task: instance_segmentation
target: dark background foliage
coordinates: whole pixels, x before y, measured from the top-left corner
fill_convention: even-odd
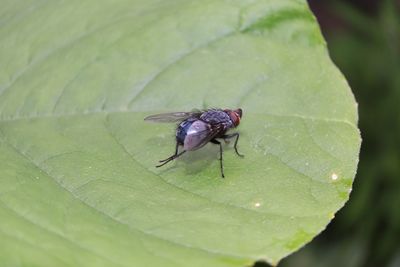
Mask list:
[[[278,267],[329,267],[333,266],[352,267],[400,267],[400,261],[400,1],[392,0],[354,0],[350,1],[338,0],[310,0],[309,4],[319,22],[333,60],[345,75],[359,104],[359,125],[363,139],[358,170],[350,200],[323,233],[307,246],[281,262]],[[268,266],[260,262],[254,266]]]

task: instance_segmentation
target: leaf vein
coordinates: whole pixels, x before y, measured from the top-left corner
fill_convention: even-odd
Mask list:
[[[173,245],[185,247],[189,249],[197,250],[216,255],[220,255],[238,258],[243,258],[243,256],[239,255],[230,254],[228,253],[215,251],[208,249],[200,247],[190,246],[186,244],[178,242],[163,238],[154,234],[143,230],[132,225],[127,224],[102,211],[102,210],[96,208],[92,206],[78,197],[70,190],[61,184],[45,169],[36,164],[30,157],[26,155],[4,137],[3,140],[7,143],[22,157],[29,161],[34,167],[43,172],[50,178],[58,184],[58,186],[67,192],[73,197],[89,208],[93,209],[104,216],[119,224],[124,225],[145,235],[150,236],[156,239],[173,244]]]

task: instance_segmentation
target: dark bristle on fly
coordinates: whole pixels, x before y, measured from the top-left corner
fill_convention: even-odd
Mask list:
[[[233,111],[236,112],[239,116],[241,119],[242,115],[242,109],[240,108],[237,109]]]

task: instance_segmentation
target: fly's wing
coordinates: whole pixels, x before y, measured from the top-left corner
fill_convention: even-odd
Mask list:
[[[196,120],[191,126],[188,130],[187,134],[184,141],[184,149],[187,150],[196,150],[202,147],[215,137],[223,130],[223,126],[221,125],[212,125],[204,122],[200,120]]]
[[[179,122],[184,120],[190,117],[192,117],[196,118],[200,116],[201,112],[197,111],[192,111],[194,112],[179,112],[165,113],[152,115],[145,118],[144,119],[145,121],[162,122]]]

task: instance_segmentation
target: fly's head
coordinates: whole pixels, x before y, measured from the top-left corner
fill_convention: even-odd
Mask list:
[[[236,127],[240,124],[240,120],[242,116],[242,110],[243,109],[239,108],[235,110],[224,110],[229,116],[234,126],[235,127]]]

